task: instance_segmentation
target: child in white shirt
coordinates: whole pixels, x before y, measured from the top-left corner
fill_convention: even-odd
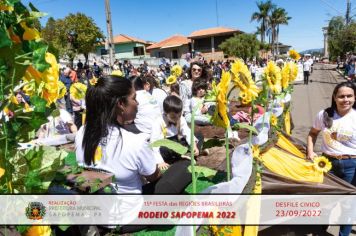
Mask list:
[[[162,116],[157,119],[154,123],[152,129],[150,141],[152,143],[158,140],[163,139],[168,139],[179,142],[186,146],[190,145],[191,141],[191,131],[187,124],[185,120],[182,116],[183,104],[180,98],[174,95],[170,95],[164,100],[163,105],[164,112]],[[162,169],[167,169],[170,165],[167,163],[172,163],[180,159],[181,157],[179,154],[165,147],[161,147],[159,148],[153,148],[155,157],[159,168]],[[194,136],[194,154],[195,156],[199,155],[199,151],[202,146],[203,140],[199,135],[198,139]]]

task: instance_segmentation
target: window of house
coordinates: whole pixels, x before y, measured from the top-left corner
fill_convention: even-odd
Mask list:
[[[158,57],[161,58],[165,57],[165,53],[163,52],[158,52]]]
[[[104,48],[103,47],[100,51],[101,55],[107,55],[108,54],[108,50],[107,50]]]
[[[178,59],[178,50],[172,50],[172,58],[174,59]]]
[[[142,47],[134,47],[134,56],[139,56],[144,55],[144,47],[140,46]]]

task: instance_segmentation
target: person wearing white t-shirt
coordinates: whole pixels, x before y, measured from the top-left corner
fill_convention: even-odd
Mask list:
[[[353,179],[355,174],[356,166],[356,109],[355,99],[356,89],[354,84],[348,81],[338,84],[334,89],[332,97],[332,106],[319,112],[308,135],[307,142],[307,159],[313,159],[316,155],[314,152],[314,146],[319,133],[322,133],[322,143],[321,150],[323,153],[322,155],[326,157],[331,161],[332,165],[331,173],[348,182],[356,186]],[[352,227],[348,225],[342,225],[340,228],[340,235],[349,235]]]
[[[304,83],[306,85],[308,85],[309,81],[309,78],[311,69],[311,65],[309,60],[307,59],[305,59],[303,63],[303,67]]]
[[[187,146],[191,144],[191,131],[182,115],[183,104],[180,98],[174,95],[170,95],[165,99],[163,104],[164,110],[164,114],[153,123],[150,141],[152,143],[158,140],[165,139],[169,139],[174,141],[179,142],[183,145]],[[177,153],[169,149],[164,147],[159,148],[153,148],[154,152],[155,158],[159,168],[164,170],[169,167],[169,163],[173,163],[178,160],[182,157]],[[199,155],[199,150],[201,149],[203,138],[198,139],[194,136],[194,155]]]

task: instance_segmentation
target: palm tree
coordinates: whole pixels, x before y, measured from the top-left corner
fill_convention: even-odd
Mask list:
[[[260,22],[261,22],[260,31],[261,29],[261,43],[264,43],[265,41],[265,33],[268,27],[269,17],[269,15],[271,11],[274,7],[274,4],[272,4],[271,0],[269,0],[265,2],[258,2],[256,3],[259,10],[259,12],[254,12],[251,17],[251,21],[257,20],[255,21]]]
[[[271,32],[272,40],[272,48],[273,54],[278,54],[279,52],[278,47],[279,29],[279,25],[288,25],[288,21],[292,18],[288,16],[288,14],[284,8],[281,8],[277,7],[279,8],[274,8],[270,17],[269,22]]]

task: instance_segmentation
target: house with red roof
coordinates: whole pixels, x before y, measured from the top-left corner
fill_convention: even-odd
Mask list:
[[[191,51],[191,40],[186,37],[182,35],[174,35],[172,36],[167,38],[161,41],[151,45],[147,47],[147,51],[149,52],[151,57],[155,57],[159,58],[166,57],[164,58],[176,59],[181,58],[182,55]]]
[[[219,45],[224,41],[229,38],[234,36],[234,34],[239,34],[244,32],[237,29],[230,28],[224,27],[216,27],[212,28],[204,29],[192,32],[188,37],[191,41],[192,52],[201,52],[205,59],[209,60],[212,59],[223,59],[224,55],[221,49],[219,49]]]
[[[144,57],[148,56],[147,53],[146,48],[152,44],[152,42],[147,41],[130,36],[124,34],[120,34],[115,36],[114,35],[113,42],[114,40],[115,58],[127,58]],[[106,46],[106,42],[101,45],[97,47],[96,54],[100,56],[109,54]]]

